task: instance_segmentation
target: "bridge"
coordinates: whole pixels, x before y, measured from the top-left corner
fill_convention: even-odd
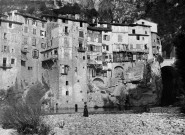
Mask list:
[[[165,66],[173,66],[173,64],[174,64],[176,59],[174,58],[170,59],[164,59],[163,63],[161,63],[161,68]]]

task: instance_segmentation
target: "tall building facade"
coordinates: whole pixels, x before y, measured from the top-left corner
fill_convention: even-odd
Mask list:
[[[145,60],[153,59],[154,55],[161,54],[161,44],[159,36],[157,34],[157,24],[144,20],[140,20],[132,24],[123,24],[100,22],[96,24],[92,25],[83,20],[79,20],[76,16],[56,16],[44,15],[40,18],[20,13],[14,11],[5,15],[1,15],[0,22],[0,45],[1,49],[0,56],[0,85],[4,89],[14,86],[16,81],[23,90],[27,87],[43,80],[47,83],[53,96],[51,99],[51,107],[56,108],[65,108],[84,107],[84,102],[88,102],[90,107],[99,106],[105,106],[109,99],[117,97],[117,88],[127,83],[131,83],[129,80],[130,76],[135,76],[129,72],[139,64],[143,69]]]
[[[61,17],[43,16],[44,19],[47,20],[47,34],[48,32],[47,39],[51,45],[45,49],[42,53],[43,57],[42,63],[44,70],[44,74],[49,73],[49,76],[45,75],[45,78],[48,78],[52,89],[54,94],[54,103],[53,101],[54,106],[63,107],[73,107],[77,106],[82,108],[87,100],[87,75],[86,77],[87,65],[86,47],[87,39],[87,24],[85,21]],[[49,60],[48,58],[49,55]]]

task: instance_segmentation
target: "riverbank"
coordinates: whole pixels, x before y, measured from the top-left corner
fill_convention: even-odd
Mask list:
[[[173,135],[184,135],[185,133],[185,117],[184,115],[179,113],[179,108],[171,107],[155,107],[157,108],[152,108],[150,109],[150,113],[117,113],[107,114],[97,113],[99,114],[94,113],[94,114],[90,113],[89,117],[83,117],[83,113],[65,114],[48,115],[43,117],[45,122],[46,123],[50,126],[52,130],[51,135],[53,135],[52,133],[56,133],[54,135],[164,135],[168,134]],[[1,129],[0,130],[1,135],[12,135],[9,133],[13,132],[16,135],[17,135],[14,131]]]
[[[166,134],[175,135],[179,134],[181,135],[185,134],[185,121],[184,116],[180,116],[180,114],[172,113],[163,113],[159,112],[161,113],[152,113],[130,114],[90,114],[89,117],[83,117],[81,113],[76,114],[72,114],[52,115],[46,116],[45,119],[46,123],[50,125],[55,133],[57,133],[54,135],[69,135],[73,134],[78,135],[98,135],[96,134],[103,135],[134,135],[132,134],[141,135],[161,135]]]

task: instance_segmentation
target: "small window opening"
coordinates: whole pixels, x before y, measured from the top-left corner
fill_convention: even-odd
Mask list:
[[[66,96],[70,95],[69,94],[69,91],[66,91]]]
[[[11,64],[14,64],[15,63],[15,59],[11,59]]]

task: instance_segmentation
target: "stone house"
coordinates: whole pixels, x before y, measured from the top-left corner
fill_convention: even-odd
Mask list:
[[[65,108],[71,107],[70,108],[76,107],[74,106],[82,107],[84,106],[84,102],[86,102],[87,92],[87,78],[86,74],[87,68],[86,45],[87,41],[86,36],[87,38],[87,23],[82,20],[72,19],[64,17],[56,17],[44,15],[43,19],[47,20],[47,39],[52,45],[41,52],[43,56],[41,57],[43,58],[42,63],[44,71],[45,78],[49,79],[48,81],[54,94],[54,101],[52,105]],[[46,76],[46,73],[49,73],[49,76]],[[49,65],[49,67],[46,66]]]
[[[151,28],[151,37],[152,47],[153,55],[156,56],[154,55],[158,54],[162,55],[162,47],[160,38],[157,33],[158,33],[158,29],[157,28],[158,24],[147,20],[141,19],[135,22],[135,24],[138,24],[147,25],[151,27],[150,30]]]
[[[44,15],[40,18],[20,13],[14,11],[0,16],[0,50],[1,48],[0,57],[0,85],[3,89],[7,89],[12,86],[13,86],[17,80],[21,88],[24,90],[28,86],[43,80],[49,85],[52,96],[51,105],[54,108],[66,108],[83,107],[85,102],[89,102],[88,97],[93,96],[91,97],[98,101],[97,105],[99,104],[103,105],[105,99],[108,101],[108,97],[113,95],[114,91],[117,87],[122,88],[123,84],[127,82],[126,78],[130,70],[137,66],[137,63],[142,62],[148,59],[152,59],[154,55],[161,54],[161,42],[159,37],[157,34],[157,24],[144,20],[140,20],[133,24],[123,24],[100,22],[94,25],[88,25],[86,21],[77,19],[76,16],[56,16]],[[98,92],[93,95],[88,88],[90,83]]]
[[[21,66],[21,72],[18,78],[22,87],[24,88],[29,85],[32,84],[36,83],[37,81],[41,82],[42,81],[41,70],[41,65],[40,61],[41,59],[40,55],[40,51],[43,45],[46,44],[46,21],[43,20],[39,18],[25,14],[19,13],[16,11],[14,11],[9,13],[9,20],[12,20],[20,22],[24,25],[21,26],[23,27],[21,32],[22,34],[21,53],[21,62],[20,60]]]
[[[3,14],[0,19],[0,85],[1,89],[7,89],[14,85],[15,85],[16,79],[18,75],[19,75],[21,71],[20,72],[21,65],[20,61],[21,57],[21,50],[22,32],[21,34],[22,28],[22,23],[17,21],[7,19],[8,16],[4,16]]]

